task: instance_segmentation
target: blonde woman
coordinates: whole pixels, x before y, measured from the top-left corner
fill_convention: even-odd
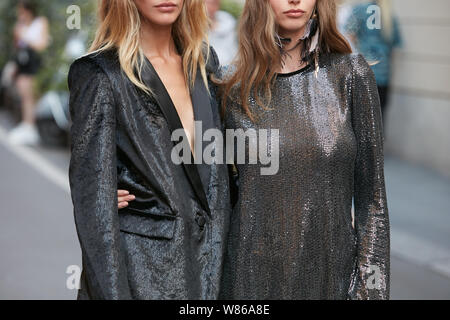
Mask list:
[[[230,206],[227,167],[219,164],[201,165],[172,161],[172,151],[176,142],[172,142],[170,134],[180,129],[185,133],[181,136],[189,142],[191,161],[194,148],[203,148],[202,141],[196,141],[194,121],[201,121],[204,129],[221,127],[214,87],[210,81],[211,74],[216,72],[219,64],[215,52],[207,45],[206,36],[208,21],[203,0],[102,0],[99,6],[100,25],[89,54],[76,60],[71,66],[69,74],[72,152],[69,174],[76,226],[82,252],[83,268],[78,299],[214,299],[218,297]],[[118,212],[117,187],[134,194],[125,198],[135,200]]]
[[[229,129],[268,130],[269,140],[279,145],[279,171],[273,175],[261,175],[262,164],[236,163],[239,184],[238,198],[231,217],[228,247],[225,260],[220,297],[224,299],[388,299],[390,278],[389,263],[389,225],[384,176],[382,126],[380,104],[373,72],[362,56],[351,54],[350,46],[336,28],[336,9],[334,0],[246,0],[239,28],[239,51],[237,59],[223,76],[223,96],[225,111],[225,127]],[[352,222],[352,198],[355,205],[354,228]],[[258,146],[249,143],[247,149],[257,150]]]

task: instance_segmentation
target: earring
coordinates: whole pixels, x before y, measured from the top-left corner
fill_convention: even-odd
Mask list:
[[[319,24],[317,12],[317,9],[315,8],[311,17],[307,24],[305,29],[305,33],[301,39],[304,44],[301,57],[302,57],[302,61],[308,62],[310,63],[314,63],[315,71],[315,75],[317,79],[319,68],[319,41],[320,37]]]
[[[318,20],[317,22],[317,15],[315,11],[315,9],[312,16],[309,20],[305,29],[305,33],[301,39],[302,40],[304,40],[310,37],[312,32],[316,30],[314,29],[317,29]]]

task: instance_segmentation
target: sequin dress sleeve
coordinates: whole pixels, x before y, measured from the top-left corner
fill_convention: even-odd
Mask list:
[[[120,249],[120,236],[118,216],[116,148],[116,116],[112,89],[108,77],[98,65],[86,58],[81,58],[72,64],[68,78],[70,93],[70,112],[73,124],[70,131],[71,145],[71,155],[69,173],[71,192],[76,227],[83,256],[83,271],[82,278],[88,276],[87,282],[82,280],[82,284],[97,284],[91,288],[83,288],[85,292],[89,292],[91,298],[98,299],[129,299],[131,295],[128,284],[126,267],[123,253]]]
[[[374,75],[369,65],[361,55],[357,55],[353,60],[352,95],[352,124],[357,143],[357,155],[355,164],[354,183],[355,226],[357,242],[357,260],[348,296],[352,299],[389,299],[390,271],[390,244],[389,223],[384,174],[383,135],[383,129],[380,104]]]

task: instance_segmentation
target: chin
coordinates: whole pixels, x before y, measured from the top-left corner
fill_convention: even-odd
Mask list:
[[[156,25],[162,26],[166,26],[174,24],[177,19],[179,15],[178,13],[173,13],[171,14],[165,14],[151,15],[153,16],[147,18],[150,23]]]
[[[286,21],[280,24],[280,28],[288,32],[295,32],[299,31],[306,26],[307,21],[305,21],[302,19],[303,20],[298,20]]]

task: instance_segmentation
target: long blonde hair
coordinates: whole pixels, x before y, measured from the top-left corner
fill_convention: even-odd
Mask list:
[[[101,0],[98,12],[99,26],[94,40],[89,50],[90,53],[104,51],[112,48],[117,49],[118,56],[122,70],[134,85],[152,95],[152,90],[144,84],[141,74],[145,59],[140,44],[141,15],[133,0]],[[206,11],[204,0],[184,0],[183,8],[180,15],[173,26],[172,35],[182,48],[182,62],[186,83],[193,87],[195,82],[198,66],[204,82],[207,88],[206,61],[209,56],[207,33],[209,20]],[[206,58],[203,54],[206,50]]]
[[[215,80],[221,86],[222,100],[222,115],[224,114],[226,105],[231,91],[238,85],[239,89],[237,96],[241,99],[240,104],[250,119],[255,120],[249,108],[248,98],[252,93],[258,105],[264,108],[271,100],[271,88],[277,72],[281,65],[281,54],[275,40],[276,26],[275,16],[270,4],[269,0],[246,0],[239,26],[239,36],[238,55],[232,65],[233,73],[220,80]],[[319,43],[322,52],[339,53],[352,53],[351,47],[345,39],[339,32],[336,25],[336,6],[334,0],[317,0],[317,12],[319,19],[320,36]]]

